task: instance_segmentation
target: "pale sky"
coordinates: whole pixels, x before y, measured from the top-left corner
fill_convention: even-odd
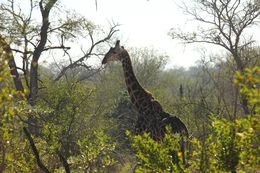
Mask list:
[[[117,32],[117,39],[121,40],[121,44],[127,49],[129,47],[149,47],[169,56],[169,60],[166,66],[168,68],[177,67],[175,66],[189,67],[196,64],[194,63],[202,57],[201,50],[206,50],[206,54],[219,54],[223,55],[225,51],[219,47],[207,44],[193,44],[185,45],[176,40],[174,40],[167,34],[171,28],[180,28],[186,31],[196,31],[196,26],[193,21],[189,20],[188,16],[184,15],[182,11],[176,3],[183,1],[190,2],[190,0],[114,0],[97,0],[98,5],[96,10],[95,0],[60,0],[61,5],[70,10],[74,10],[96,24],[108,28],[112,22],[120,24],[119,28],[119,32]],[[260,43],[260,36],[259,27],[251,31],[253,35],[253,39],[257,39]]]
[[[181,66],[188,67],[195,64],[196,60],[200,59],[200,53],[196,50],[200,47],[198,44],[185,46],[170,38],[167,34],[172,27],[185,27],[187,24],[187,19],[176,5],[174,0],[132,0],[97,0],[98,4],[97,10],[96,11],[95,0],[63,0],[62,2],[66,8],[75,10],[87,18],[100,25],[107,26],[113,21],[120,24],[118,35],[118,38],[125,47],[151,47],[160,52],[165,53],[169,56],[169,62],[166,67]]]

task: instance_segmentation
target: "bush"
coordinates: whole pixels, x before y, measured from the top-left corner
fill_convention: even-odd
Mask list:
[[[133,135],[129,132],[127,132],[127,136],[130,138],[132,146],[136,154],[137,162],[136,168],[135,172],[139,173],[148,172],[146,173],[153,172],[167,173],[172,172],[182,172],[183,170],[183,166],[181,163],[182,154],[179,143],[180,138],[179,135],[174,134],[170,133],[171,129],[167,127],[167,132],[163,140],[159,142],[154,141],[150,136],[146,133],[142,135],[136,135],[138,136]]]

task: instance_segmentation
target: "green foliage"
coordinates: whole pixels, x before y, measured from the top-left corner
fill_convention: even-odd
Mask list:
[[[212,125],[213,125],[213,133],[208,136],[204,141],[196,138],[192,140],[192,144],[193,148],[189,169],[198,172],[233,172],[237,171],[242,172],[255,172],[259,169],[260,161],[259,156],[260,152],[259,139],[260,132],[259,117],[248,117],[246,118],[239,119],[234,122],[231,122],[225,119],[220,119],[214,118]]]
[[[226,172],[236,170],[237,165],[239,161],[239,150],[237,144],[235,140],[235,131],[234,133],[235,128],[233,123],[225,119],[220,119],[213,117],[212,124],[212,133],[205,139],[200,140],[195,138],[192,142],[194,149],[192,153],[191,167],[188,169],[196,170],[196,172],[212,172],[221,171]],[[198,160],[198,162],[194,162],[193,159]]]
[[[111,139],[106,135],[105,135],[103,131],[97,131],[87,136],[82,140],[78,141],[78,143],[80,150],[80,154],[76,156],[72,156],[68,159],[69,163],[73,165],[73,169],[72,170],[76,172],[88,172],[92,173],[97,172],[105,172],[109,167],[113,166],[116,162],[113,158],[113,153],[115,149],[115,143],[110,143]]]
[[[236,136],[238,139],[238,144],[240,148],[240,156],[239,154],[240,159],[239,168],[245,172],[255,172],[259,170],[260,168],[260,157],[259,159],[260,151],[260,145],[259,147],[260,139],[260,118],[258,113],[258,116],[254,117],[250,117],[243,119],[237,120],[236,122],[238,130],[236,134]]]
[[[180,138],[178,135],[174,135],[170,133],[170,128],[168,128],[167,133],[162,141],[158,142],[154,141],[147,133],[140,135],[135,136],[133,135],[129,132],[127,132],[127,136],[130,138],[132,146],[136,154],[137,161],[138,161],[136,169],[136,172],[142,173],[145,172],[158,172],[162,173],[177,172],[182,172],[183,168],[184,167],[180,164],[181,160],[181,155],[179,142]]]
[[[97,91],[95,86],[88,82],[80,83],[75,79],[67,78],[67,81],[62,80],[55,82],[45,79],[44,85],[45,89],[41,91],[39,95],[41,99],[39,100],[37,109],[33,113],[43,127],[41,130],[41,134],[37,139],[39,151],[45,151],[45,161],[52,159],[55,164],[52,169],[53,171],[60,172],[63,170],[62,166],[59,161],[59,158],[52,156],[55,155],[57,150],[66,158],[71,166],[71,170],[74,172],[81,172],[85,170],[92,172],[98,171],[99,172],[108,168],[115,164],[115,160],[112,154],[115,149],[115,143],[112,143],[110,137],[106,134],[104,132],[106,128],[104,125],[105,120],[96,101]]]
[[[24,103],[24,97],[23,93],[17,92],[12,86],[12,78],[9,71],[8,67],[8,63],[5,57],[5,52],[0,50],[0,153],[1,157],[0,164],[0,170],[6,172],[31,172],[36,166],[32,164],[33,160],[31,156],[32,156],[30,152],[23,152],[30,149],[22,133],[21,128],[22,125],[20,120],[23,116],[22,111],[26,106]]]
[[[219,166],[218,164],[219,169],[221,169],[229,171],[235,170],[239,160],[238,154],[239,156],[238,146],[236,146],[235,135],[235,128],[236,130],[235,124],[225,119],[214,119],[212,125],[213,125],[213,129],[215,134],[211,136],[214,138],[215,143],[212,147],[215,149],[217,156],[216,154],[216,159],[218,160]],[[215,150],[211,150],[211,152],[213,151]]]
[[[192,148],[190,152],[190,158],[188,162],[189,167],[183,168],[183,165],[176,164],[176,160],[172,159],[170,153],[175,150],[178,151],[179,147],[178,142],[180,138],[173,137],[168,131],[163,142],[156,142],[151,139],[147,133],[142,136],[133,136],[127,133],[131,140],[132,146],[136,153],[136,156],[138,163],[136,172],[181,172],[179,171],[188,172],[234,172],[238,171],[243,172],[255,172],[259,169],[260,161],[259,156],[260,152],[259,139],[260,132],[259,117],[249,117],[247,118],[239,119],[234,122],[231,122],[226,119],[213,118],[212,128],[212,132],[208,137],[203,140],[194,137],[191,142]],[[179,161],[181,157],[176,157]],[[176,155],[180,156],[180,155],[182,153]]]
[[[247,68],[246,67],[244,76],[241,72],[237,72],[235,76],[234,84],[240,87],[240,90],[241,94],[245,96],[248,100],[252,110],[259,114],[260,112],[260,96],[259,92],[260,74],[260,67],[254,67],[252,68]]]

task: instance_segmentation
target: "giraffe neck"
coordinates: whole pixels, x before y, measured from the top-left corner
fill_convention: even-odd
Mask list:
[[[123,68],[125,80],[128,92],[131,98],[132,103],[134,104],[139,113],[142,113],[142,107],[147,106],[146,104],[148,104],[147,102],[153,98],[147,91],[143,88],[142,87],[138,81],[134,73],[131,61],[129,54],[126,51],[122,53],[123,55],[122,60],[121,60]]]

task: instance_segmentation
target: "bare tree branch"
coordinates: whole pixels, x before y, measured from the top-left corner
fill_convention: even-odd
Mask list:
[[[69,50],[70,48],[71,47],[59,46],[55,46],[51,47],[47,47],[42,50],[45,51],[56,49],[60,49]]]
[[[89,36],[91,40],[91,45],[87,53],[85,53],[82,57],[65,67],[64,67],[56,78],[55,81],[57,81],[65,74],[68,69],[72,69],[76,67],[81,66],[83,61],[90,57],[92,54],[93,56],[93,51],[96,46],[102,43],[109,41],[114,34],[114,33],[118,31],[117,29],[118,25],[115,25],[111,27],[110,30],[105,38],[102,39],[95,42],[92,34],[89,35]]]
[[[236,69],[243,73],[247,63],[241,52],[247,47],[252,44],[253,40],[244,38],[244,34],[245,30],[250,27],[259,22],[258,18],[260,15],[260,8],[256,1],[248,0],[241,2],[241,0],[235,0],[231,1],[225,0],[204,0],[202,1],[195,1],[193,8],[184,4],[183,8],[186,13],[193,17],[195,21],[198,21],[202,23],[207,24],[207,28],[205,29],[200,28],[197,32],[189,33],[184,33],[186,32],[172,30],[169,34],[174,39],[176,38],[181,40],[185,43],[204,43],[213,44],[224,48],[231,53],[236,64]],[[247,101],[244,97],[242,99],[244,111],[247,115],[249,112],[247,105]]]

